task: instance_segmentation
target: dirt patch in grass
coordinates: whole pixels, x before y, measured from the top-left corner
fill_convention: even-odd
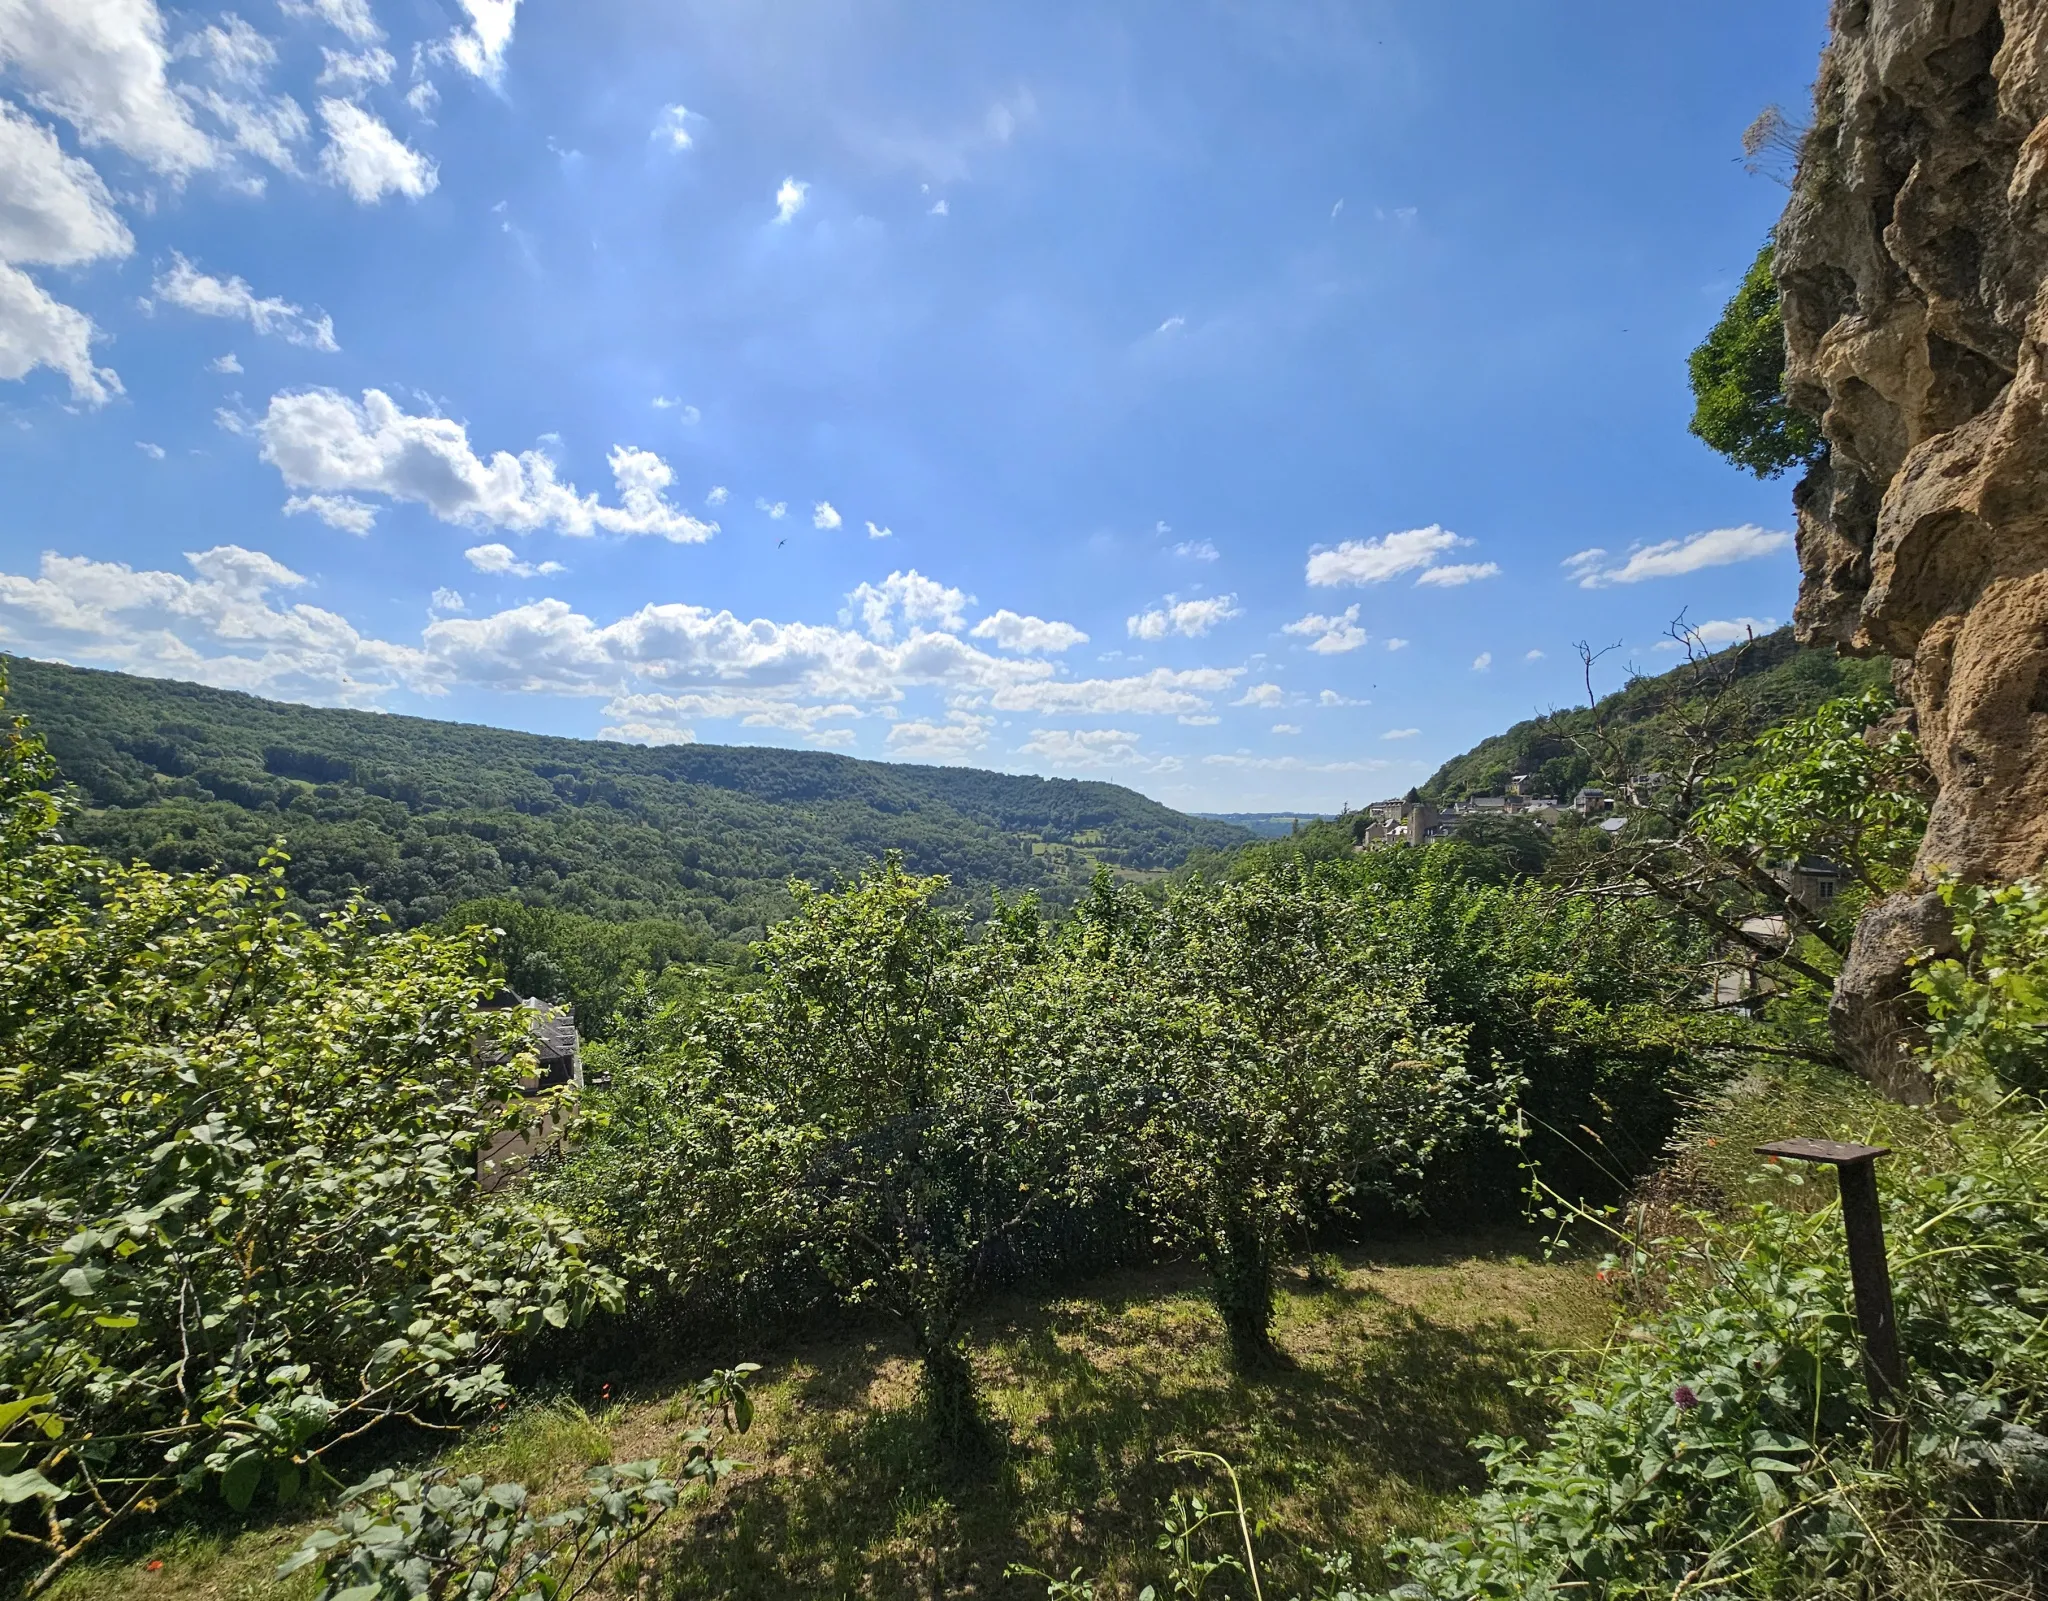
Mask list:
[[[1306,1576],[1309,1550],[1356,1550],[1371,1581],[1390,1533],[1439,1529],[1480,1475],[1471,1437],[1541,1431],[1544,1412],[1512,1383],[1542,1370],[1553,1354],[1600,1343],[1615,1315],[1584,1264],[1546,1264],[1525,1239],[1465,1237],[1346,1252],[1326,1285],[1292,1274],[1279,1300],[1277,1334],[1286,1364],[1249,1380],[1230,1372],[1199,1271],[1182,1265],[1123,1272],[1055,1294],[1003,1298],[976,1320],[975,1362],[1002,1447],[987,1468],[962,1477],[940,1467],[915,1407],[916,1366],[887,1329],[856,1329],[775,1351],[737,1353],[761,1362],[756,1426],[737,1448],[752,1465],[660,1529],[639,1563],[616,1574],[617,1593],[673,1601],[782,1601],[798,1597],[1040,1597],[1043,1583],[1004,1575],[1015,1562],[1062,1572],[1078,1566],[1105,1581],[1104,1595],[1131,1594],[1156,1574],[1154,1543],[1164,1505],[1178,1491],[1217,1501],[1228,1489],[1215,1469],[1161,1460],[1177,1447],[1217,1451],[1238,1465],[1248,1499],[1268,1527],[1263,1546],[1275,1595]],[[544,1495],[568,1495],[591,1461],[661,1456],[684,1420],[681,1394],[654,1389],[588,1411],[557,1401],[514,1411],[446,1456],[457,1470],[522,1479]],[[282,1525],[233,1534],[181,1531],[70,1576],[58,1595],[220,1601],[285,1594],[267,1576],[305,1529]]]

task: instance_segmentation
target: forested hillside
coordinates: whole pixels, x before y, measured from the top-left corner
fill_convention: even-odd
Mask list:
[[[1135,871],[1171,870],[1195,847],[1228,848],[1248,836],[1227,824],[1193,819],[1113,784],[860,761],[826,753],[705,745],[650,747],[539,736],[407,717],[289,705],[197,686],[10,658],[13,704],[32,719],[85,804],[68,835],[121,860],[141,858],[163,869],[249,868],[276,836],[290,842],[289,890],[308,909],[333,908],[360,892],[405,925],[434,922],[467,901],[497,896],[613,920],[657,918],[685,923],[707,943],[753,939],[787,909],[786,878],[830,882],[893,849],[915,870],[949,875],[955,896],[980,901],[992,887],[1068,902],[1100,863]]]
[[[1476,795],[1500,794],[1512,775],[1530,775],[1529,793],[1568,800],[1588,779],[1592,763],[1574,738],[1593,728],[1596,712],[1585,705],[1521,722],[1446,763],[1420,788],[1423,797],[1439,804]],[[1889,662],[1837,656],[1833,651],[1801,648],[1788,626],[1756,640],[1737,660],[1748,728],[1752,733],[1813,712],[1822,702],[1889,684]],[[1625,737],[1634,729],[1643,760],[1655,763],[1653,719],[1689,692],[1688,669],[1682,666],[1659,675],[1640,677],[1601,700],[1596,719]]]

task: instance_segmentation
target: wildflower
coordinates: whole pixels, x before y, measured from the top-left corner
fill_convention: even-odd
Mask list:
[[[1698,1406],[1699,1402],[1697,1395],[1689,1385],[1681,1383],[1675,1386],[1672,1393],[1672,1401],[1682,1411],[1688,1411]]]
[[[153,1572],[159,1571],[164,1567],[164,1563],[162,1559],[152,1559],[145,1564],[146,1570]]]

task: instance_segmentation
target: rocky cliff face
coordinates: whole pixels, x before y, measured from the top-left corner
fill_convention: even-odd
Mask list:
[[[1780,234],[1777,262],[1787,326],[1789,391],[1796,405],[1823,415],[1830,456],[1796,491],[1803,584],[1795,616],[1803,639],[1889,655],[1940,787],[1918,868],[2002,880],[2048,865],[2048,0],[1835,0],[1812,129]],[[1903,1049],[1910,1018],[1901,971],[1912,950],[1946,941],[1938,901],[1922,891],[1898,896],[1866,917],[1837,994],[1839,1042],[1866,1077],[1912,1099],[1926,1088]]]

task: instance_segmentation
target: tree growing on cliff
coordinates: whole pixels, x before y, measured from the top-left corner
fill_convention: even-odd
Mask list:
[[[1772,478],[1815,461],[1826,448],[1816,420],[1790,407],[1784,388],[1786,353],[1781,303],[1773,272],[1775,238],[1767,240],[1716,325],[1689,357],[1689,376],[1697,404],[1689,430],[1724,457],[1761,478]]]

